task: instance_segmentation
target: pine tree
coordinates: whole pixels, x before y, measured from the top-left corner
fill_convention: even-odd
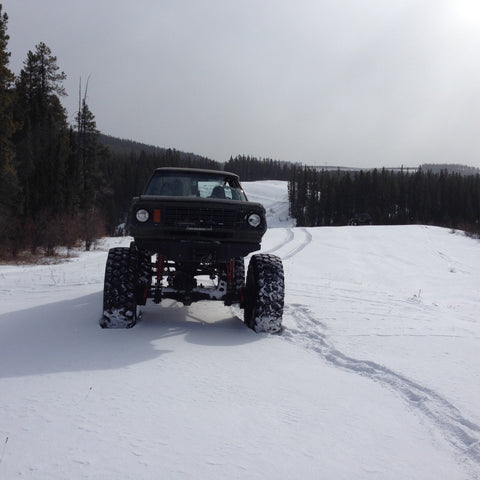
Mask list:
[[[21,166],[19,171],[25,198],[24,212],[27,217],[35,218],[40,212],[49,211],[56,213],[63,211],[65,201],[65,184],[66,166],[70,148],[69,144],[67,119],[65,110],[60,102],[60,97],[66,95],[62,83],[66,77],[65,73],[61,72],[51,51],[44,43],[39,43],[34,52],[29,51],[24,66],[16,83],[17,93],[16,113],[23,126],[16,134],[17,155]]]
[[[61,103],[60,97],[66,95],[62,83],[66,77],[64,73],[59,71],[56,60],[51,51],[43,42],[36,46],[35,52],[29,51],[22,70],[16,82],[15,116],[21,126],[14,135],[20,183],[23,191],[23,217],[26,240],[33,252],[41,245],[51,254],[56,246],[61,241],[58,226],[58,220],[65,210],[67,199],[67,166],[71,150],[66,112]]]
[[[81,208],[83,209],[91,207],[92,201],[92,196],[94,196],[95,186],[94,177],[97,170],[95,164],[99,146],[98,141],[98,131],[96,127],[95,117],[88,106],[84,97],[76,117],[77,123],[77,140],[76,144],[79,161],[81,184]]]
[[[12,253],[15,254],[18,243],[14,240],[19,228],[16,218],[19,212],[20,196],[21,192],[15,162],[15,151],[12,141],[12,137],[15,131],[15,126],[13,114],[14,86],[15,77],[8,67],[10,54],[7,50],[9,37],[7,31],[8,17],[6,13],[2,13],[2,6],[0,3],[0,243],[10,243]]]
[[[19,191],[18,184],[17,174],[14,163],[14,148],[11,140],[15,129],[13,114],[14,76],[8,67],[10,54],[7,50],[9,37],[6,32],[7,32],[8,17],[6,13],[2,13],[2,6],[0,3],[0,175],[0,213],[7,213],[15,206],[16,194]]]
[[[80,103],[78,112],[76,118],[77,123],[76,142],[75,146],[78,160],[79,172],[81,183],[79,196],[82,221],[82,228],[81,235],[85,242],[85,249],[89,250],[94,240],[101,234],[100,230],[103,222],[103,213],[98,209],[97,204],[103,194],[103,180],[99,166],[99,158],[106,156],[106,151],[101,146],[98,140],[99,132],[96,127],[96,122],[93,114],[90,110],[86,101],[86,97],[88,86],[88,82],[84,96]]]

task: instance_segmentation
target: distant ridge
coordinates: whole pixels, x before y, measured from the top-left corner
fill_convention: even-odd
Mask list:
[[[162,156],[168,151],[172,151],[177,153],[181,159],[198,160],[208,160],[212,162],[215,161],[194,153],[190,153],[179,151],[173,148],[168,148],[150,145],[131,140],[123,139],[104,134],[99,134],[99,140],[101,144],[109,148],[112,153],[119,155],[130,155],[131,153],[138,154],[142,152],[150,155],[155,154]]]
[[[420,167],[403,167],[405,166],[397,167],[356,167],[338,166],[317,165],[309,167],[319,170],[330,171],[353,172],[366,171],[379,170],[383,169],[389,171],[403,171],[406,173],[413,172],[417,171]]]
[[[173,148],[168,148],[151,145],[131,140],[119,138],[104,134],[100,134],[99,139],[100,143],[108,148],[114,154],[121,155],[140,154],[142,151],[149,155],[156,154],[162,156],[168,151],[177,153],[181,159],[215,161],[195,153],[179,151]],[[375,169],[380,170],[384,169],[390,171],[402,171],[406,173],[413,173],[420,169],[424,171],[430,171],[433,173],[439,173],[442,171],[446,171],[463,175],[473,175],[480,174],[480,168],[457,164],[434,164],[426,163],[416,167],[376,167],[368,168],[341,166],[313,165],[309,167],[319,170],[349,172],[364,171],[371,171]],[[220,167],[223,162],[218,162]]]
[[[457,164],[422,164],[421,166],[422,170],[426,171],[430,171],[433,173],[439,173],[446,170],[450,173],[458,173],[462,175],[473,175],[480,174],[480,169],[475,167]]]
[[[156,153],[162,154],[168,149],[164,148],[145,144],[131,140],[123,139],[104,134],[99,134],[99,140],[101,144],[109,148],[112,153],[119,154],[130,154],[131,152],[138,153],[142,151],[149,154]]]
[[[377,167],[367,168],[357,167],[335,166],[317,165],[309,167],[319,170],[331,171],[352,172],[380,170],[395,171],[407,173],[413,173],[421,169],[424,172],[430,171],[433,173],[439,173],[446,170],[449,173],[457,173],[466,176],[480,174],[480,168],[457,164],[423,164],[418,167]]]

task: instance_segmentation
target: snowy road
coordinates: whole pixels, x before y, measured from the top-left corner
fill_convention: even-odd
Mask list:
[[[63,264],[46,266],[0,266],[0,480],[17,478],[48,479],[156,479],[160,478],[331,479],[480,479],[480,319],[480,242],[443,229],[423,226],[381,227],[295,228],[288,218],[285,183],[277,182],[246,184],[249,199],[265,203],[271,225],[262,248],[283,258],[286,277],[285,329],[281,335],[256,335],[242,324],[240,309],[206,301],[186,307],[167,300],[160,306],[147,303],[141,322],[129,331],[111,331],[99,329],[106,247],[128,243],[130,239],[109,239],[102,248]]]

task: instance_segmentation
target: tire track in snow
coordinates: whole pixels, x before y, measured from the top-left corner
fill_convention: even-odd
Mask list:
[[[304,238],[299,245],[298,245],[292,250],[282,257],[282,260],[287,260],[295,256],[312,242],[312,236],[308,229],[304,227],[303,227],[295,229],[294,232],[295,237],[297,232],[301,232],[304,236]]]
[[[287,230],[286,228],[287,236],[281,243],[280,243],[272,248],[265,251],[263,252],[266,253],[273,253],[279,250],[286,245],[293,241],[294,237],[294,233],[292,228],[288,228]]]
[[[297,328],[285,328],[282,337],[287,340],[313,350],[329,363],[340,369],[361,375],[375,381],[399,394],[413,408],[429,419],[442,433],[445,439],[471,463],[477,468],[480,464],[480,426],[463,417],[460,411],[451,403],[433,390],[421,385],[398,373],[384,366],[368,360],[361,360],[350,357],[337,350],[325,335],[326,327],[323,323],[316,319],[313,313],[303,305],[292,304],[285,306],[285,313],[291,316],[297,324]]]
[[[278,253],[278,255],[284,260],[289,259],[296,255],[306,247],[312,242],[312,236],[308,229],[304,227],[298,228],[291,228],[285,229],[287,232],[287,236],[280,243],[273,247],[267,250],[263,251],[263,253],[273,253],[277,252],[282,249],[286,250],[286,254]],[[289,247],[292,242],[295,246],[289,250],[285,247]],[[300,232],[303,237],[298,241],[299,233]]]

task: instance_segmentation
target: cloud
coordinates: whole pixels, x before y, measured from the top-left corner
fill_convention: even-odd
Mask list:
[[[426,162],[454,162],[480,166],[476,126],[479,122],[479,63],[476,58],[480,45],[480,9],[473,0],[384,2],[380,0],[266,1],[241,0],[237,2],[177,0],[127,2],[114,0],[71,2],[48,0],[44,2],[4,0],[4,9],[9,15],[11,61],[18,73],[27,51],[43,40],[58,57],[58,64],[68,74],[66,107],[74,118],[79,78],[91,75],[88,100],[99,127],[105,133],[194,152],[222,161],[241,153],[313,164],[360,166],[416,165]]]

